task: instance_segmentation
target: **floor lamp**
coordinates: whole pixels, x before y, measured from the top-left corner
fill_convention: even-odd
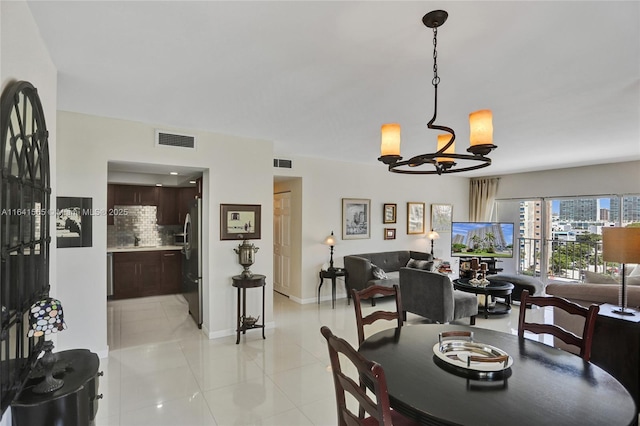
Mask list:
[[[608,228],[602,228],[603,254],[603,260],[606,262],[616,262],[622,264],[621,290],[619,299],[620,309],[612,311],[619,314],[631,316],[637,314],[634,310],[627,308],[627,301],[625,264],[632,263],[640,263],[640,228],[633,228],[612,227]]]

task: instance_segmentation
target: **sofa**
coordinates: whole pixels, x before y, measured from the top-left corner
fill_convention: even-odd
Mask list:
[[[443,274],[414,268],[402,267],[400,271],[400,286],[402,298],[403,318],[406,319],[406,312],[414,313],[435,322],[444,324],[462,318],[470,317],[470,324],[475,326],[475,318],[478,313],[478,301],[476,295],[455,290],[449,277]]]
[[[347,272],[345,279],[348,301],[350,304],[351,294],[351,290],[359,291],[373,285],[381,285],[387,287],[391,287],[395,284],[400,284],[399,272],[400,268],[405,267],[413,259],[412,263],[419,267],[431,269],[433,266],[433,259],[432,255],[428,253],[411,251],[396,251],[360,254],[348,255],[344,256],[344,266]],[[372,299],[372,305],[375,305],[375,299]]]
[[[495,275],[488,275],[486,279],[492,280],[509,282],[514,285],[514,288],[511,296],[512,300],[520,301],[520,297],[522,290],[527,289],[532,296],[539,296],[543,294],[544,290],[544,283],[538,278],[522,274],[499,274]]]

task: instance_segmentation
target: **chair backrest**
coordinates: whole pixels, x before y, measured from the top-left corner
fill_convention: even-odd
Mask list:
[[[521,300],[518,330],[519,337],[523,338],[525,330],[538,334],[550,334],[570,345],[576,346],[581,349],[579,355],[587,362],[590,358],[593,335],[596,318],[599,311],[599,305],[593,304],[587,308],[561,297],[553,296],[542,297],[540,296],[529,296],[529,290],[523,290],[521,296]],[[551,306],[565,311],[570,314],[581,316],[585,318],[584,326],[582,336],[579,336],[557,325],[551,324],[530,323],[525,321],[526,306],[534,305],[542,307],[547,306]]]
[[[376,419],[379,425],[392,425],[392,417],[386,381],[383,368],[376,362],[368,360],[361,355],[345,340],[334,335],[327,326],[322,326],[321,333],[327,339],[336,395],[338,422],[339,426],[371,424],[371,419],[364,419],[364,415],[357,415],[348,409],[346,401],[346,393],[350,394],[358,403],[362,414],[362,409],[371,417]],[[340,354],[344,355],[343,360],[348,359],[355,367],[358,373],[355,378],[347,375],[345,371],[352,371],[348,368],[343,369],[340,360]],[[367,394],[366,388],[363,379],[371,386],[378,402],[376,404]]]
[[[397,320],[397,327],[402,327],[403,323],[402,314],[402,304],[400,290],[399,286],[387,287],[375,285],[371,286],[359,291],[352,290],[352,298],[354,302],[359,344],[362,344],[365,339],[364,332],[364,326],[369,325],[378,320],[386,320],[390,321]],[[394,296],[396,305],[396,312],[378,310],[368,315],[363,316],[362,309],[362,301],[372,299],[375,295],[390,296]]]

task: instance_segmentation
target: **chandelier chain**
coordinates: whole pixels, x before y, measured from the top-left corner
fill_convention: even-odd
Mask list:
[[[433,41],[433,68],[434,76],[432,80],[432,85],[437,87],[438,83],[439,85],[440,79],[438,75],[437,56],[437,27],[436,27],[432,29],[434,34]]]

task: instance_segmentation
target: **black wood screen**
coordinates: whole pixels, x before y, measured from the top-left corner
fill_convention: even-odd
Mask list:
[[[2,95],[0,109],[0,257],[0,295],[1,317],[0,352],[0,399],[2,414],[6,410],[25,380],[39,353],[41,339],[27,338],[29,308],[33,303],[47,295],[49,290],[50,202],[50,173],[47,129],[40,100],[36,90],[30,83],[23,81],[10,84]]]

